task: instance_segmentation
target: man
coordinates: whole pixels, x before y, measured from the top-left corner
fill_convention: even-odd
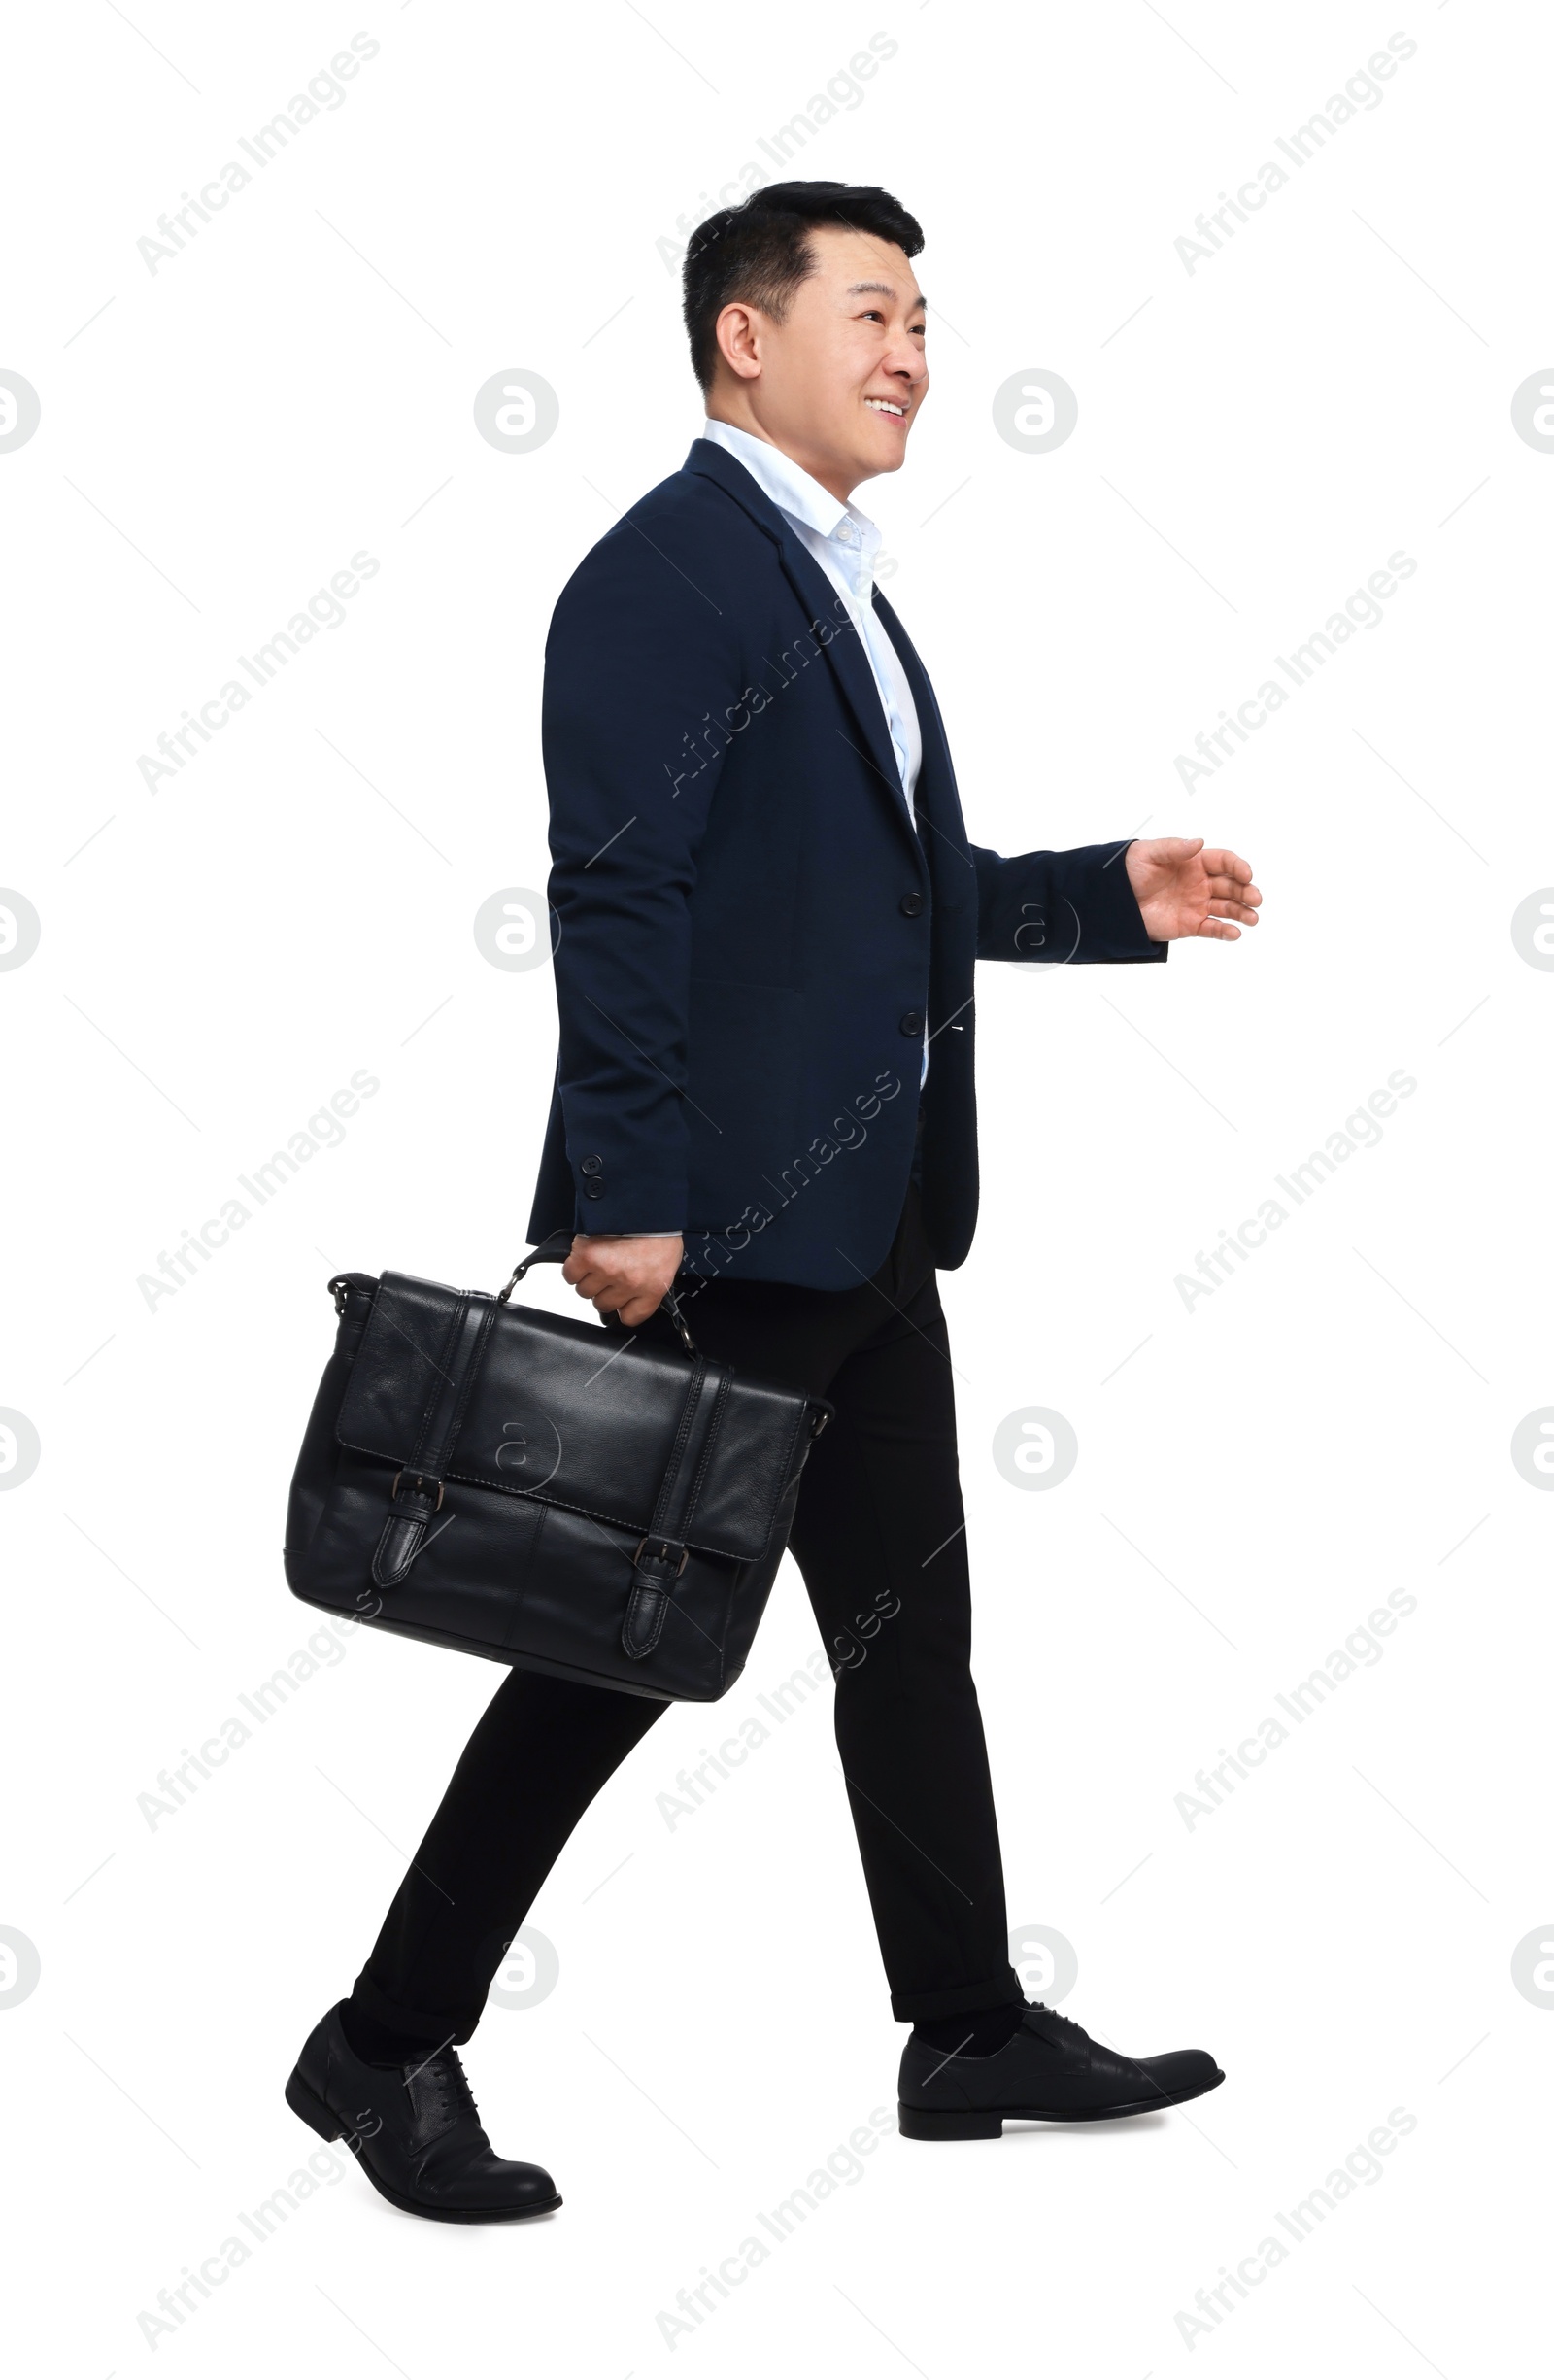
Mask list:
[[[1010,1961],[997,1831],[969,1654],[969,1592],[947,1335],[934,1272],[964,1260],[977,1213],[972,985],[976,959],[1147,963],[1187,935],[1235,940],[1261,904],[1246,861],[1179,837],[1006,858],[967,843],[944,730],[925,668],[870,573],[879,534],[849,499],[861,481],[899,468],[929,388],[918,223],[884,190],[817,183],[771,186],[699,227],[685,263],[685,315],[709,418],[683,469],[640,501],[586,559],[558,599],[547,651],[543,731],[550,806],[560,1055],[529,1237],[575,1232],[564,1275],[617,1331],[666,1332],[662,1297],[677,1281],[708,1353],[831,1399],[836,1415],[809,1457],[791,1543],[836,1673],[836,1738],[896,2018],[913,2023],[900,2074],[900,2129],[916,2139],[997,2137],[1006,2117],[1094,2121],[1179,2104],[1224,2080],[1205,2052],[1126,2058],[1023,1994]],[[578,1816],[665,1705],[515,1669],[482,1717],[351,1997],[317,2028],[294,2078],[397,2203],[446,2220],[504,2220],[559,2203],[548,2174],[493,2158],[451,2045],[472,2034],[491,1978]]]

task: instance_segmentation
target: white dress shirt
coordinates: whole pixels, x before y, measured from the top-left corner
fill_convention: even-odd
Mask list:
[[[844,601],[863,642],[880,696],[909,810],[921,764],[922,748],[918,716],[905,670],[872,604],[873,563],[881,543],[880,529],[851,503],[840,501],[775,445],[723,421],[707,420],[702,436],[732,454],[784,514]]]

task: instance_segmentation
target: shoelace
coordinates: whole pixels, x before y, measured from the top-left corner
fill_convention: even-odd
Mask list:
[[[1046,2004],[1039,2001],[1030,2003],[1030,2007],[1046,2015],[1051,2019],[1089,2039],[1083,2028],[1077,2022]]]
[[[435,2083],[441,2110],[452,2115],[457,2102],[457,2112],[467,2112],[479,2124],[479,2111],[461,2062],[455,2052],[446,2051],[433,2057],[422,2070]]]

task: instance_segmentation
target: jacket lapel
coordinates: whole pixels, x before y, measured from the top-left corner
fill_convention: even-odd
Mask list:
[[[972,896],[975,880],[947,737],[929,678],[897,616],[876,586],[873,604],[906,674],[918,716],[922,752],[914,804],[925,823],[924,841],[929,844],[937,896],[956,908]]]
[[[780,510],[730,454],[711,441],[693,441],[685,468],[715,479],[776,543],[785,573],[802,604],[808,621],[833,630],[827,638],[814,637],[825,652],[846,698],[857,731],[854,748],[865,762],[915,843],[917,838],[868,654],[841,597]],[[793,674],[794,663],[784,666],[780,654],[763,657],[784,679]]]

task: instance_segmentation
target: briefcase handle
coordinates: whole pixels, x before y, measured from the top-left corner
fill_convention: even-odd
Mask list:
[[[497,1302],[507,1304],[514,1288],[522,1281],[532,1265],[541,1262],[563,1262],[570,1249],[573,1234],[570,1228],[555,1231],[538,1244],[518,1264],[504,1288],[497,1293]],[[686,1352],[694,1358],[699,1352],[683,1317],[675,1291],[670,1287],[659,1304],[671,1317]],[[553,1245],[557,1241],[563,1244]]]

